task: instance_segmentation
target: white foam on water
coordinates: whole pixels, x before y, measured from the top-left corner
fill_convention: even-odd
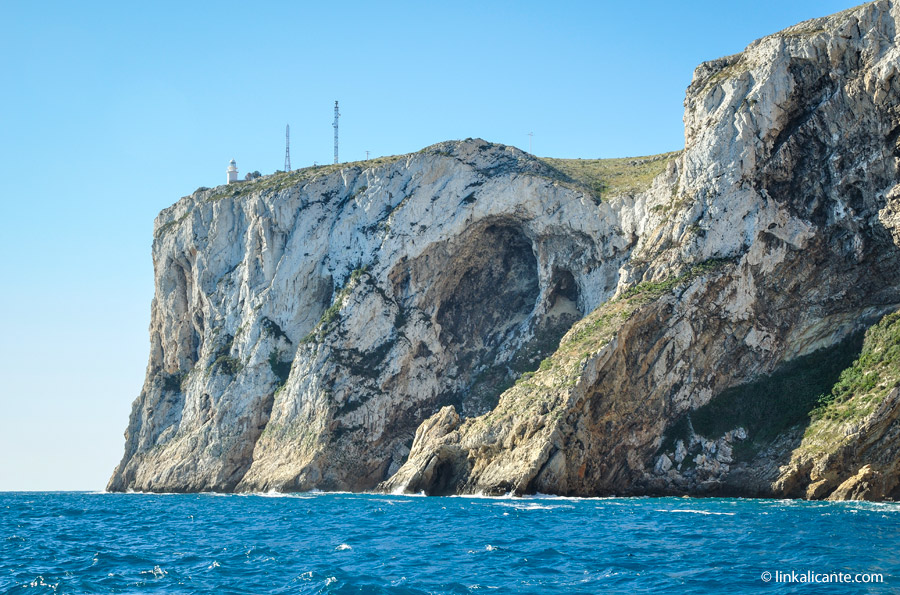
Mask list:
[[[482,551],[486,551],[488,552],[495,551],[499,548],[490,544],[486,544],[483,550],[467,550],[467,554],[471,554],[470,555],[478,553]]]
[[[383,498],[376,498],[372,499],[372,502],[385,503],[389,504],[408,503],[412,502],[412,500],[405,499],[401,499],[387,498],[381,497]]]
[[[686,513],[706,515],[716,515],[729,516],[733,516],[737,513],[729,512],[718,512],[698,510],[688,509],[672,509],[668,510],[664,509],[656,509],[655,512],[669,512]]]
[[[473,499],[495,500],[516,499],[521,499],[521,497],[516,495],[512,492],[508,492],[502,495],[492,495],[481,492],[469,494],[453,494],[446,497],[450,498]]]
[[[574,509],[574,505],[562,504],[543,504],[535,502],[529,502],[526,501],[522,502],[499,502],[495,504],[498,506],[513,508],[519,510],[542,510],[565,509]]]
[[[900,503],[896,502],[881,502],[847,501],[841,502],[828,502],[832,505],[838,505],[839,508],[844,508],[853,512],[862,511],[866,512],[895,513],[900,512]]]
[[[59,583],[47,583],[42,575],[38,575],[32,582],[28,584],[28,587],[32,587],[32,588],[41,586],[45,587],[49,587],[53,592],[56,592],[58,587]]]
[[[157,579],[167,575],[168,573],[157,564],[152,570],[141,571],[140,574],[149,574],[153,575]]]
[[[273,490],[267,492],[261,492],[242,494],[239,496],[251,496],[269,498],[281,498],[304,499],[311,499],[316,496],[305,492],[290,493],[280,492]]]
[[[569,496],[562,496],[558,495],[541,493],[540,492],[533,495],[523,496],[522,500],[535,499],[566,500],[567,501],[586,501],[633,500],[648,498],[643,496],[623,498],[618,496],[603,496],[591,497]]]
[[[342,543],[335,548],[336,551],[341,551],[352,550],[352,548],[349,544]]]
[[[393,489],[390,493],[380,492],[362,492],[362,494],[385,497],[383,496],[406,498],[415,498],[428,497],[423,490],[415,493],[409,493],[404,491],[402,487],[398,487]]]

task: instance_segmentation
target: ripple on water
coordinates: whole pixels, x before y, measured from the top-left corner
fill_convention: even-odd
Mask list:
[[[197,592],[322,593],[359,592],[402,594],[512,592],[667,592],[690,593],[754,592],[762,587],[762,570],[820,569],[886,573],[888,585],[900,574],[898,516],[900,503],[813,503],[792,501],[664,498],[615,499],[529,498],[439,498],[349,494],[161,495],[0,493],[0,593],[193,593]]]

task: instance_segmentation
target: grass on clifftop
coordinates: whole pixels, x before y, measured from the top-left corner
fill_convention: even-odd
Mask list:
[[[635,194],[648,189],[655,178],[664,171],[668,162],[680,155],[681,151],[649,156],[603,159],[573,159],[539,158],[542,162],[557,170],[565,181],[570,181],[586,188],[599,197]],[[241,181],[219,187],[207,197],[206,201],[216,201],[225,198],[236,198],[267,189],[279,191],[320,175],[327,175],[346,168],[360,168],[365,169],[391,164],[409,155],[395,155],[379,157],[363,161],[313,166],[286,172],[279,171],[250,181]]]
[[[668,162],[680,155],[681,150],[652,156],[606,159],[572,159],[540,158],[541,161],[555,169],[574,181],[586,187],[599,197],[635,194],[648,189],[655,178],[665,171]]]
[[[287,172],[280,171],[251,180],[228,184],[220,188],[205,199],[210,202],[227,198],[236,198],[248,195],[253,192],[271,189],[279,191],[320,175],[328,175],[343,169],[354,168],[367,169],[390,164],[408,156],[406,155],[395,155],[393,156],[384,156],[361,161],[312,166],[298,169]]]

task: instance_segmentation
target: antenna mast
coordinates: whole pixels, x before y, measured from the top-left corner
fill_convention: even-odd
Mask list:
[[[338,120],[340,116],[338,102],[336,99],[334,110],[334,120],[333,124],[334,130],[334,163],[337,164],[339,163],[338,156]]]
[[[290,153],[289,149],[290,143],[290,130],[289,123],[286,127],[286,148],[285,159],[284,172],[291,172]]]

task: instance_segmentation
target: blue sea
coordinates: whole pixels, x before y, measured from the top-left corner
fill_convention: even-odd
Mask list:
[[[653,498],[572,499],[548,497],[521,498],[431,497],[312,493],[289,495],[165,495],[84,493],[0,493],[0,593],[281,593],[466,594],[505,593],[900,593],[900,503],[840,503],[731,499]]]

